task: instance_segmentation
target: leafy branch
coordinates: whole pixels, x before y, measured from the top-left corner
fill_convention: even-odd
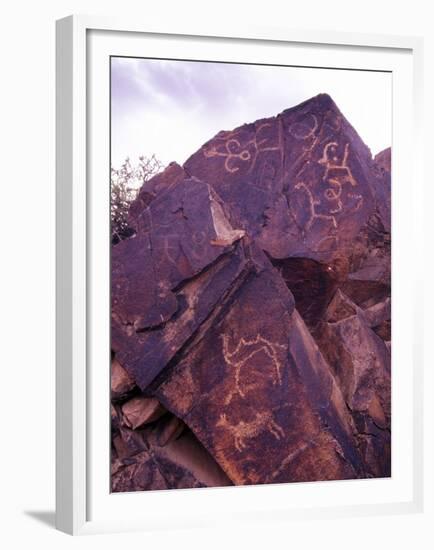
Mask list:
[[[111,202],[110,206],[111,216],[111,236],[112,244],[116,244],[120,241],[133,235],[135,231],[128,224],[128,213],[131,202],[136,198],[142,185],[163,169],[163,164],[153,155],[149,157],[140,156],[137,164],[132,164],[128,157],[118,170],[111,166]]]

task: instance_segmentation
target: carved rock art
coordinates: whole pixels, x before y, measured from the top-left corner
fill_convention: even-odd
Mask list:
[[[216,190],[228,206],[231,221],[257,237],[261,247],[275,259],[292,256],[299,256],[322,261],[331,261],[344,249],[348,249],[352,241],[366,222],[373,208],[376,182],[381,179],[369,151],[328,95],[323,94],[275,117],[248,124],[229,132],[221,132],[187,160],[184,167],[187,172],[205,180]],[[260,222],[265,216],[268,221],[264,226]],[[281,216],[286,219],[283,226]]]
[[[273,384],[282,384],[282,376],[281,372],[282,366],[281,359],[279,359],[279,350],[286,350],[285,346],[271,342],[264,338],[259,334],[251,340],[246,340],[242,337],[233,350],[230,350],[228,335],[222,334],[223,348],[223,355],[227,365],[234,371],[234,387],[233,392],[226,397],[225,403],[226,405],[230,403],[234,395],[238,395],[244,399],[249,388],[248,386],[242,387],[240,379],[241,375],[241,370],[243,366],[248,367],[252,358],[258,354],[265,354],[265,361],[272,362],[272,373]]]
[[[175,163],[144,184],[129,211],[129,224],[134,235],[112,246],[111,299],[112,491],[126,491],[390,476],[391,288],[390,251],[390,149],[372,158],[371,153],[328,95],[322,94],[275,116],[218,133],[187,160],[183,167]]]
[[[353,436],[353,424],[342,399],[331,397],[340,394],[330,370],[308,330],[300,331],[303,322],[295,310],[292,296],[281,278],[265,257],[255,250],[255,270],[237,291],[236,300],[232,299],[222,308],[219,317],[200,340],[191,344],[167,378],[155,390],[156,396],[164,405],[187,424],[229,477],[236,484],[271,482],[271,472],[279,471],[278,479],[296,480],[298,467],[287,459],[307,437],[312,443],[306,450],[304,458],[306,468],[303,479],[313,479],[317,476],[349,478],[363,475],[363,467]],[[183,402],[181,406],[177,397],[179,389],[186,385],[188,379],[196,380],[194,394],[188,403]],[[312,452],[316,443],[322,448],[322,454]],[[253,311],[261,311],[262,315],[252,316]],[[287,467],[280,468],[283,460],[287,460]]]
[[[226,414],[222,414],[216,424],[217,427],[222,427],[233,435],[235,448],[240,452],[247,447],[247,440],[259,435],[259,433],[265,431],[271,433],[278,441],[285,435],[283,430],[274,420],[270,412],[267,411],[263,413],[257,413],[254,419],[249,422],[246,422],[242,420],[236,425],[231,424],[227,419]]]

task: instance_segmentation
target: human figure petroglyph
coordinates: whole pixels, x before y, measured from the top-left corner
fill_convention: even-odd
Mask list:
[[[164,261],[164,259],[168,260],[172,265],[177,265],[177,259],[179,252],[179,237],[175,235],[171,234],[167,234],[162,237],[158,239],[158,243],[153,242],[152,251],[161,251],[161,255],[158,261]]]
[[[247,440],[248,440],[253,438],[265,431],[272,434],[279,441],[284,435],[284,431],[274,420],[271,411],[265,411],[263,412],[257,412],[254,419],[248,422],[242,420],[235,424],[231,424],[228,420],[226,414],[221,414],[216,424],[217,426],[222,427],[231,433],[234,438],[234,444],[236,449],[240,452],[247,447]]]
[[[226,364],[232,367],[235,379],[233,388],[227,396],[225,400],[225,405],[229,404],[236,395],[245,398],[246,392],[257,386],[257,384],[241,385],[240,380],[241,370],[243,366],[247,364],[249,360],[257,354],[263,352],[270,360],[273,368],[272,375],[273,385],[280,385],[282,382],[281,374],[282,364],[278,353],[287,350],[285,346],[280,344],[271,342],[260,335],[251,340],[241,338],[236,347],[231,352],[229,344],[229,338],[224,333],[221,337],[223,342],[223,354]]]
[[[328,186],[323,192],[323,196],[327,203],[333,203],[327,209],[327,213],[321,213],[319,207],[324,207],[324,203],[315,195],[306,183],[300,181],[295,185],[295,189],[301,189],[305,192],[309,202],[309,217],[303,228],[305,230],[309,230],[316,219],[322,219],[330,221],[334,229],[338,229],[338,221],[336,216],[345,211],[343,200],[343,189],[345,184],[355,187],[358,185],[348,164],[349,148],[349,143],[345,144],[343,155],[340,162],[338,156],[338,143],[334,141],[327,142],[323,149],[321,158],[318,160],[318,164],[325,166],[325,171],[321,180]],[[363,198],[360,194],[352,193],[348,193],[346,197],[357,201],[356,204],[351,210],[353,212],[359,210],[363,204]],[[324,241],[329,239],[336,240],[336,235],[328,235],[321,240]]]
[[[338,143],[333,141],[334,142],[328,142],[324,147],[322,156],[317,163],[325,165],[325,172],[323,176],[323,181],[329,182],[336,187],[334,194],[341,193],[342,187],[345,183],[349,183],[353,187],[357,187],[357,182],[352,173],[351,169],[348,165],[349,143],[346,144],[344,148],[344,153],[341,162],[339,162],[337,154]],[[333,194],[331,198],[335,198]],[[332,171],[332,176],[329,175]]]
[[[271,123],[263,123],[258,126],[252,139],[249,140],[242,144],[240,140],[241,131],[237,130],[215,138],[216,141],[224,141],[223,145],[213,145],[208,149],[204,149],[203,153],[206,158],[221,157],[225,159],[224,164],[226,171],[230,173],[234,173],[238,171],[240,167],[233,164],[237,161],[250,162],[248,170],[250,172],[255,164],[258,153],[269,151],[278,151],[282,154],[282,124],[279,118],[277,126],[277,145],[272,143],[274,136],[270,136],[264,135],[264,129],[269,128],[274,129]]]
[[[339,161],[337,151],[338,143],[334,141],[327,143],[324,148],[322,156],[317,163],[325,165],[325,171],[322,180],[331,187],[324,190],[324,196],[327,201],[331,202],[335,201],[336,206],[329,212],[334,215],[343,211],[343,205],[342,198],[343,188],[345,184],[349,184],[352,188],[357,186],[357,182],[352,173],[351,169],[348,165],[349,143],[345,144],[343,156],[341,161]],[[363,196],[352,193],[348,193],[348,197],[357,199],[357,203],[353,212],[359,210],[363,202]]]

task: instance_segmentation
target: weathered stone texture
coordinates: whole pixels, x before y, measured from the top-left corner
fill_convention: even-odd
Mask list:
[[[390,236],[391,149],[372,158],[371,153],[328,95],[322,94],[278,115],[217,134],[187,160],[183,167],[173,163],[143,186],[130,209],[129,223],[135,235],[112,247],[112,490],[122,491],[390,476],[391,287]]]

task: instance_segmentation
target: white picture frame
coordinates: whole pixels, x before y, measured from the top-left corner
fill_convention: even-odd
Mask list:
[[[236,522],[247,518],[286,520],[299,517],[326,517],[415,512],[422,510],[423,471],[422,462],[422,342],[416,319],[421,319],[421,308],[419,263],[423,192],[420,160],[422,65],[422,38],[285,29],[179,27],[169,23],[161,27],[152,23],[86,16],[70,16],[57,22],[56,185],[57,236],[56,253],[57,287],[56,328],[56,524],[58,529],[71,534],[166,528],[169,518],[171,527],[211,525],[221,521]],[[171,48],[197,48],[197,41],[208,48],[218,47],[220,56],[244,59],[250,55],[269,55],[271,44],[279,57],[291,46],[311,66],[315,54],[315,66],[380,67],[394,72],[393,197],[393,229],[394,341],[399,342],[393,356],[393,402],[395,470],[390,480],[362,480],[355,482],[325,482],[248,487],[110,495],[107,469],[109,370],[97,369],[107,353],[108,318],[109,170],[106,138],[109,125],[107,56],[128,52],[136,54],[147,39],[146,47],[164,57]],[[397,223],[407,211],[405,226]]]

